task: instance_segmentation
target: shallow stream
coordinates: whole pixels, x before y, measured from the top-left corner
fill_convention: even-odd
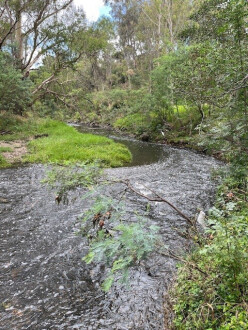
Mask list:
[[[85,191],[78,189],[70,195],[70,200],[76,199],[68,205],[56,205],[53,193],[40,183],[46,168],[40,164],[24,167],[0,170],[0,286],[0,330],[25,329],[111,329],[115,330],[128,329],[164,329],[164,314],[163,301],[166,288],[175,275],[175,262],[171,259],[154,254],[143,266],[132,271],[129,286],[115,285],[109,293],[104,294],[99,287],[99,281],[103,275],[102,266],[87,266],[81,260],[87,250],[86,241],[76,233],[80,227],[80,215],[92,202],[79,198]],[[145,186],[155,190],[173,203],[189,216],[197,215],[197,209],[208,209],[214,198],[215,184],[211,179],[211,171],[221,165],[215,159],[186,150],[173,148],[168,146],[160,146],[127,139],[127,143],[134,146],[134,165],[144,165],[105,170],[110,178],[127,178],[138,189],[143,191]],[[186,229],[186,223],[178,214],[166,205],[156,202],[151,208],[148,217],[149,223],[158,225],[164,242],[175,252],[186,251],[189,247],[189,243],[179,235],[179,231]],[[148,201],[128,192],[125,202],[131,221],[134,211],[144,214]],[[107,189],[109,194],[119,194],[124,189],[119,183]],[[145,152],[150,157],[144,156]]]

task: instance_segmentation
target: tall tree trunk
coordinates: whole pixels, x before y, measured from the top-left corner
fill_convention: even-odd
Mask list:
[[[21,68],[23,60],[23,44],[22,25],[22,19],[21,4],[21,0],[19,0],[17,5],[16,16],[17,21],[16,26],[16,30],[15,37],[17,46],[16,59],[18,60],[18,64],[19,64]]]

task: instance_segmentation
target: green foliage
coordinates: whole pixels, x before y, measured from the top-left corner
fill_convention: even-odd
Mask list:
[[[120,202],[106,196],[102,196],[97,195],[95,202],[85,215],[83,222],[82,233],[89,238],[89,249],[88,254],[82,259],[87,263],[97,262],[106,265],[108,269],[107,275],[102,285],[103,291],[108,291],[116,278],[120,278],[121,283],[127,281],[130,268],[139,265],[141,261],[146,259],[151,252],[155,249],[158,239],[157,232],[159,227],[153,226],[147,226],[146,221],[137,217],[136,222],[133,223],[123,222],[126,217],[124,206]]]
[[[0,168],[4,168],[9,166],[10,165],[3,155],[1,153],[8,152],[12,152],[13,150],[9,147],[0,147],[0,164]]]
[[[26,139],[33,135],[38,134],[38,128],[40,121],[40,119],[36,118],[25,118],[20,116],[9,114],[11,113],[8,113],[4,112],[0,114],[0,132],[2,132],[5,134],[0,135],[0,140],[10,141],[20,139]]]
[[[196,248],[188,258],[188,263],[179,269],[177,282],[172,290],[175,316],[174,323],[176,329],[247,329],[248,319],[248,272],[248,241],[247,237],[248,219],[248,209],[247,198],[248,194],[247,111],[246,74],[244,69],[247,65],[247,24],[246,19],[248,7],[247,1],[226,1],[212,0],[203,1],[199,9],[192,17],[192,29],[185,34],[197,43],[194,47],[188,47],[184,50],[185,54],[181,58],[175,72],[171,69],[169,77],[173,77],[174,87],[169,89],[173,94],[182,97],[182,92],[186,94],[185,101],[200,105],[202,120],[195,129],[200,134],[194,138],[203,148],[219,153],[230,162],[229,171],[219,191],[215,207],[210,212],[208,221],[211,229],[207,230],[202,245]],[[203,110],[203,104],[207,104],[207,108]],[[198,267],[192,268],[192,262]]]
[[[0,147],[0,153],[3,152],[12,152],[13,151],[12,148],[8,147]]]
[[[235,173],[231,170],[224,180],[223,184],[219,190],[216,206],[210,210],[208,222],[211,226],[206,233],[204,245],[196,249],[188,258],[189,264],[179,267],[178,277],[177,282],[172,291],[173,296],[175,317],[174,321],[175,329],[247,329],[248,319],[248,311],[247,307],[248,299],[248,274],[247,270],[248,266],[248,221],[247,186],[248,174],[246,165],[246,183],[243,178],[244,174],[240,173],[240,169],[235,168]],[[197,269],[190,266],[192,260],[202,272]]]
[[[29,79],[22,79],[23,77],[20,71],[15,68],[11,58],[6,54],[0,51],[0,69],[1,67],[0,74],[0,110],[8,111],[19,114],[22,114],[30,103],[31,101],[31,84]]]
[[[145,133],[149,133],[149,135],[153,135],[160,134],[162,128],[165,122],[165,118],[163,110],[158,107],[155,102],[154,96],[144,88],[137,90],[125,90],[115,89],[111,91],[94,93],[92,99],[95,105],[95,110],[91,109],[90,113],[86,115],[86,120],[89,121],[104,123],[109,123],[114,127],[139,136]],[[171,108],[171,113],[175,112]]]
[[[136,134],[140,134],[144,132],[149,130],[150,122],[149,117],[145,116],[141,114],[136,113],[136,114],[127,115],[126,117],[121,118],[117,119],[114,123],[114,127],[119,129],[121,130],[125,130],[129,132],[135,132]]]
[[[4,168],[8,166],[9,164],[4,157],[4,156],[1,155],[1,152],[0,155],[0,168]]]
[[[179,48],[176,52],[166,55],[158,60],[160,65],[152,73],[154,93],[158,104],[162,108],[166,107],[170,110],[167,105],[169,101],[172,105],[184,105],[187,109],[188,116],[197,123],[197,120],[199,122],[204,115],[201,111],[201,107],[205,104],[210,104],[213,102],[211,92],[214,86],[214,71],[211,75],[211,79],[208,72],[213,70],[207,69],[209,65],[209,59],[207,56],[210,46],[207,44],[198,44],[196,45],[183,47]]]
[[[246,130],[246,123],[242,124],[242,120],[238,117],[234,116],[232,122],[225,118],[218,118],[218,120],[214,121],[211,119],[204,121],[206,122],[195,129],[200,129],[201,134],[195,137],[195,143],[199,145],[201,148],[206,150],[210,153],[220,156],[226,160],[230,161],[233,165],[233,167],[237,166],[237,167],[241,166],[245,169],[244,164],[243,158],[247,159],[247,152],[246,152],[248,144],[247,145]]]
[[[62,166],[56,166],[46,173],[46,176],[42,183],[48,184],[51,188],[56,190],[57,197],[55,198],[59,204],[62,200],[63,203],[68,203],[68,193],[72,190],[76,189],[78,187],[82,187],[86,188],[92,186],[90,185],[96,184],[101,172],[100,168],[95,164],[76,164],[78,165],[68,167]]]
[[[145,88],[138,90],[134,90],[114,89],[110,91],[100,92],[92,94],[93,99],[92,99],[96,109],[100,117],[103,122],[109,122],[113,124],[117,117],[121,117],[138,113],[138,114],[146,116],[148,112],[152,110],[152,106],[153,102],[151,94],[149,94]]]

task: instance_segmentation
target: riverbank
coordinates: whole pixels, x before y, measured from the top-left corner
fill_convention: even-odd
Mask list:
[[[219,173],[222,178],[222,183],[217,192],[214,206],[209,210],[205,225],[204,232],[192,238],[195,243],[195,249],[184,259],[179,268],[177,278],[169,293],[170,301],[166,306],[174,315],[173,321],[169,322],[168,327],[182,330],[187,329],[223,329],[227,330],[234,329],[247,329],[248,319],[248,246],[248,238],[247,234],[248,222],[248,155],[244,150],[232,144],[232,149],[225,155],[229,162],[229,167]]]
[[[134,139],[143,142],[147,142],[157,144],[165,145],[181,149],[186,149],[193,150],[199,153],[215,157],[217,159],[225,162],[227,160],[223,151],[219,148],[209,148],[206,142],[202,142],[204,139],[204,135],[195,134],[191,136],[173,136],[173,134],[169,136],[164,136],[160,133],[156,134],[143,133],[142,135],[136,134],[127,130],[123,130],[116,127],[110,124],[109,125],[103,124],[96,122],[87,122],[87,123],[79,121],[68,121],[69,124],[73,126],[84,127],[94,130],[102,130],[106,131],[108,130],[113,132],[113,135],[115,132],[119,135],[125,138]]]
[[[125,146],[114,142],[110,139],[90,134],[81,134],[74,128],[60,122],[49,119],[39,119],[41,118],[30,119],[14,116],[0,115],[0,167],[6,167],[21,163],[45,163],[68,164],[75,164],[79,162],[84,162],[91,163],[97,161],[103,166],[108,166],[113,167],[122,166],[131,161],[131,154]]]

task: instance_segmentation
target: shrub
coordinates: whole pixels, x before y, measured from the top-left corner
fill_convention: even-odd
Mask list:
[[[247,194],[247,166],[246,169],[246,182],[244,182],[244,173],[237,169],[231,173],[225,180],[219,191],[216,206],[209,211],[209,224],[210,226],[202,243],[188,258],[188,262],[179,268],[177,281],[171,292],[173,297],[175,318],[174,323],[176,329],[247,329],[248,319],[248,238],[247,234],[248,220],[248,210],[246,198]],[[192,263],[198,266],[192,269]]]
[[[30,90],[31,84],[29,79],[24,79],[20,71],[15,68],[13,63],[8,55],[1,52],[0,55],[0,68],[1,66],[0,75],[0,110],[10,111],[17,114],[22,114],[25,109],[27,108],[30,103],[31,99],[31,92]]]

